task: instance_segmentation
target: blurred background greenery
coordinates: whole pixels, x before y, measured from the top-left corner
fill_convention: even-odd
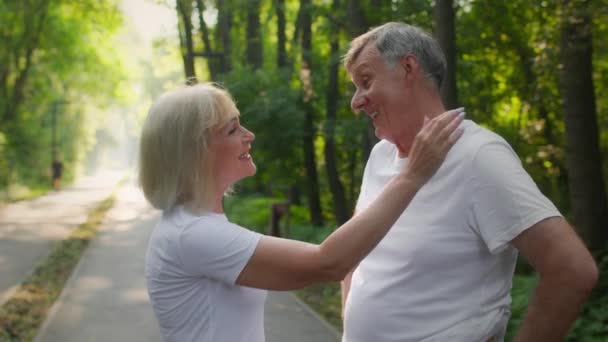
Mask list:
[[[573,224],[594,253],[603,270],[607,269],[608,212],[606,196],[608,133],[608,39],[608,0],[435,0],[0,0],[0,202],[40,195],[51,188],[51,164],[54,159],[63,161],[65,181],[101,168],[131,168],[136,160],[138,132],[150,103],[164,91],[183,83],[186,78],[220,82],[232,92],[242,114],[242,123],[258,135],[252,151],[259,174],[240,183],[225,203],[230,219],[245,226],[268,233],[272,203],[290,202],[289,220],[281,220],[283,235],[316,243],[351,216],[358,194],[363,168],[375,139],[367,118],[352,113],[349,104],[353,88],[339,60],[351,38],[387,21],[401,21],[421,26],[438,37],[448,57],[450,71],[443,96],[449,107],[465,106],[468,117],[504,136],[516,150],[523,164],[539,186]],[[601,281],[571,334],[571,341],[605,341],[608,336],[608,285],[603,271]],[[513,287],[513,316],[510,333],[520,321],[535,283],[535,273],[522,262],[518,268]],[[299,293],[339,327],[339,293],[335,285],[322,285]]]

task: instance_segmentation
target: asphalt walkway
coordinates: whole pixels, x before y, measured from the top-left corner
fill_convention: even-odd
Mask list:
[[[58,241],[65,239],[71,231],[86,221],[89,212],[110,195],[125,173],[119,172],[105,172],[92,176],[82,178],[72,186],[58,192],[52,192],[33,200],[23,201],[5,205],[0,209],[0,304],[4,303],[12,294],[16,288],[50,253]]]
[[[115,205],[108,213],[98,236],[89,246],[58,300],[52,308],[35,341],[45,342],[130,341],[161,341],[158,327],[149,302],[145,286],[144,269],[144,259],[148,237],[160,213],[146,204],[139,190],[131,184],[125,184],[118,190]],[[51,194],[50,198],[21,203],[21,216],[6,207],[0,214],[0,233],[11,232],[0,236],[0,271],[4,278],[6,265],[22,271],[9,273],[14,274],[12,283],[21,281],[36,262],[24,262],[23,253],[19,248],[3,249],[21,237],[23,241],[21,249],[28,249],[34,246],[48,245],[50,241],[66,236],[66,232],[86,219],[86,211],[77,210],[73,207],[90,209],[110,194],[113,188],[112,184],[107,182],[105,192],[92,185],[77,187],[64,193]],[[339,334],[290,292],[270,292],[267,301],[265,323],[267,342],[339,342]],[[57,230],[64,230],[64,234],[41,234],[36,227],[53,227]],[[48,254],[49,248],[44,249],[40,247],[36,257],[26,258],[39,260]],[[76,193],[81,193],[80,197],[68,198]]]

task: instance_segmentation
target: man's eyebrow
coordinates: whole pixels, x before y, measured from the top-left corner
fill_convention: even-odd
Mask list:
[[[366,62],[364,62],[356,66],[353,70],[352,74],[355,75],[356,75],[362,72],[363,69],[369,68],[369,64]]]

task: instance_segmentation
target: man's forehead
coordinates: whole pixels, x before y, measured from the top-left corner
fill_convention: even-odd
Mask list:
[[[380,55],[377,49],[373,43],[369,43],[363,48],[355,61],[351,70],[352,76],[368,68],[372,67],[372,65],[377,59]]]

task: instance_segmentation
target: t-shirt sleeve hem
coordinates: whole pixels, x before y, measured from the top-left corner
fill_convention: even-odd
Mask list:
[[[488,243],[488,248],[491,254],[497,254],[505,250],[509,245],[509,243],[519,235],[537,223],[543,220],[554,217],[563,217],[558,211],[548,210],[538,212],[534,215],[522,220],[516,225],[514,225],[493,240]]]
[[[230,284],[235,284],[238,278],[248,263],[256,249],[259,242],[263,236],[263,235],[256,232],[250,231],[251,232],[249,244],[246,249],[243,253],[243,257],[240,262],[236,267],[238,270],[238,272],[234,272],[232,277],[229,280]]]

